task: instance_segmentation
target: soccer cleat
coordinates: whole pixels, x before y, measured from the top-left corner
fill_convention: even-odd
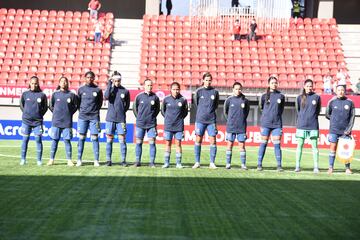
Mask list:
[[[260,166],[257,166],[257,171],[263,171],[263,170],[262,166],[258,165]]]
[[[164,168],[169,168],[169,163],[163,163],[165,164],[161,167]]]
[[[99,167],[100,165],[98,160],[95,160],[94,163],[94,167]]]
[[[76,164],[77,168],[78,167],[82,166],[82,161],[80,160],[78,160]]]
[[[70,167],[74,166],[74,163],[70,160],[67,161],[67,166],[72,166]]]
[[[200,163],[198,162],[196,162],[193,166],[192,168],[195,169],[200,168]]]
[[[47,164],[47,166],[55,165],[54,164],[54,160],[50,159]]]
[[[127,163],[124,161],[120,163],[120,166],[125,167],[127,167]]]
[[[38,160],[37,163],[38,166],[42,166],[42,161],[40,160]]]
[[[283,172],[284,171],[282,167],[280,166],[278,166],[277,169],[278,172]]]
[[[180,169],[184,168],[183,167],[181,163],[177,163],[176,166],[176,168]]]
[[[241,169],[244,170],[248,170],[248,169],[245,164],[241,164]]]
[[[140,167],[141,165],[142,164],[138,161],[136,161],[133,165],[133,167]]]
[[[328,172],[328,174],[332,174],[333,172],[333,168],[331,167],[329,167]]]
[[[151,168],[155,168],[156,167],[154,163],[150,163],[149,166]]]
[[[313,170],[313,174],[314,172],[315,174],[320,173],[320,170],[318,168],[314,168]]]
[[[301,169],[297,167],[298,168],[295,168],[294,172],[297,173],[298,173],[302,170]]]
[[[226,168],[225,166],[226,169],[231,169],[231,164],[226,164]]]
[[[345,171],[345,173],[350,175],[351,173],[352,175],[352,170],[349,168],[348,167]]]
[[[21,159],[20,164],[20,165],[24,166],[23,165],[27,164],[27,161],[25,159]]]
[[[106,164],[106,166],[112,166],[112,161],[107,161]]]
[[[210,163],[209,166],[210,169],[215,169],[218,167],[214,164],[216,163]]]

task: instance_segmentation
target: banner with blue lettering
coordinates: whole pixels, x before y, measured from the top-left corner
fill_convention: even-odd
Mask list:
[[[0,140],[21,140],[22,138],[20,132],[22,121],[20,120],[0,120]],[[127,124],[126,142],[133,143],[134,137],[134,124]],[[43,140],[52,140],[49,136],[49,132],[51,129],[51,121],[44,121],[43,128]],[[102,142],[106,142],[106,136],[105,123],[101,123],[101,132],[99,135],[99,140]],[[73,122],[73,137],[72,141],[78,141],[77,122]],[[87,141],[90,141],[90,135],[89,130],[87,136]],[[31,134],[32,139],[34,134]],[[114,136],[117,138],[117,135]]]

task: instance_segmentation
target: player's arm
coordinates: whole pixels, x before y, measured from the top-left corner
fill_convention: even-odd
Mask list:
[[[325,117],[330,120],[330,119],[332,112],[332,101],[336,98],[334,98],[330,100],[327,105],[326,110]]]
[[[138,94],[135,98],[133,105],[133,112],[136,118],[138,115],[138,100],[139,96]]]
[[[162,103],[161,106],[161,113],[163,117],[165,117],[166,109],[166,98],[165,98]]]
[[[230,97],[226,99],[224,104],[223,113],[225,117],[226,121],[228,118],[229,105],[229,101]]]
[[[23,113],[25,102],[24,92],[21,96],[20,101],[20,108]]]
[[[124,108],[125,112],[129,110],[130,104],[130,95],[129,91],[126,91],[125,96],[125,104]]]
[[[154,116],[157,116],[159,114],[160,110],[160,99],[157,97],[156,96],[155,102],[155,106],[156,108],[155,109]]]
[[[247,118],[249,114],[250,110],[250,105],[248,99],[245,99],[245,113],[244,111],[245,118]]]
[[[48,109],[48,102],[47,98],[45,94],[43,94],[41,98],[41,115],[44,116]]]
[[[55,95],[54,97],[55,93],[53,93],[49,102],[49,109],[52,113],[54,109],[55,99]]]
[[[186,117],[188,114],[188,104],[187,99],[184,99],[183,110],[182,114],[183,118],[187,118]]]
[[[100,90],[98,94],[97,103],[97,110],[100,110],[102,106],[103,102],[103,93],[101,89]]]
[[[350,111],[350,116],[349,123],[346,129],[345,128],[344,134],[349,135],[351,132],[354,125],[355,117],[355,108],[353,102],[351,102]]]

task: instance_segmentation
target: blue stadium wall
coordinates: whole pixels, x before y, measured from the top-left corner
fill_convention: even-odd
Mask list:
[[[7,8],[11,8],[20,9],[18,8],[27,9],[54,10],[65,10],[78,11],[86,11],[89,0],[0,0],[0,7]],[[118,18],[141,19],[145,13],[145,4],[146,0],[101,0],[102,5],[101,12],[113,12],[115,17]]]

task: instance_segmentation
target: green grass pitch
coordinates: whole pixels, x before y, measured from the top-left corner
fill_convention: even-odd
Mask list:
[[[321,150],[320,164],[321,174],[312,174],[312,154],[303,154],[302,173],[294,174],[295,156],[294,149],[283,149],[283,164],[285,171],[281,173],[275,171],[275,162],[272,148],[268,148],[264,161],[265,170],[261,173],[256,171],[257,148],[247,147],[247,164],[250,169],[246,171],[239,170],[239,154],[235,150],[233,156],[233,169],[225,170],[225,147],[218,147],[217,161],[218,169],[212,170],[207,168],[209,161],[209,147],[203,146],[202,152],[202,168],[193,170],[193,146],[184,146],[183,162],[187,168],[181,169],[174,169],[174,149],[172,154],[171,169],[162,169],[164,145],[158,145],[157,168],[153,169],[148,167],[148,146],[144,146],[143,160],[144,165],[139,168],[115,166],[94,168],[89,160],[83,167],[67,167],[64,160],[55,161],[55,166],[36,166],[35,155],[35,142],[29,141],[28,165],[19,167],[20,141],[0,141],[0,239],[246,239],[360,239],[360,160],[353,160],[352,167],[354,174],[345,176],[343,165],[336,161],[334,174],[330,176],[326,173],[328,150]],[[91,143],[86,142],[84,154],[84,159],[93,160]],[[134,162],[134,145],[128,144],[128,162]],[[50,142],[44,142],[44,164],[48,160]],[[64,145],[60,142],[57,159],[64,159]],[[119,158],[119,145],[114,143],[114,160]],[[101,143],[101,160],[104,165],[105,151],[105,143]],[[76,156],[76,143],[73,141],[73,156]],[[356,157],[359,158],[360,151],[356,151]]]

